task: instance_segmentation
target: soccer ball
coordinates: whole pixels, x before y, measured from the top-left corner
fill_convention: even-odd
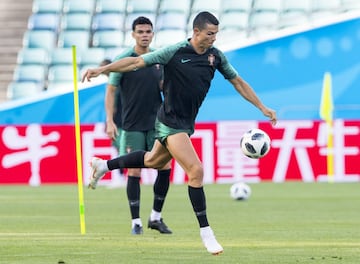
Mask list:
[[[250,197],[251,193],[251,189],[250,186],[242,182],[236,182],[238,183],[234,183],[230,188],[230,197],[236,200],[246,200]]]
[[[250,158],[256,159],[264,157],[269,151],[270,149],[270,138],[267,133],[260,129],[256,128],[255,128],[246,132],[242,137],[240,141],[240,143],[241,149],[244,154],[245,155]]]

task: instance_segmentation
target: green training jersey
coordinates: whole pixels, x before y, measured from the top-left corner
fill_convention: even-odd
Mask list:
[[[164,101],[160,108],[157,116],[159,121],[172,128],[179,129],[193,129],[196,117],[200,107],[209,89],[216,70],[218,70],[223,75],[225,79],[232,79],[237,76],[237,72],[230,64],[222,52],[215,47],[211,47],[203,54],[197,54],[188,40],[183,41],[157,50],[151,53],[141,55],[147,66],[156,64],[158,63],[164,65],[164,85],[163,87]]]
[[[163,68],[158,64],[154,64],[154,65],[133,71],[124,73],[114,72],[110,72],[109,83],[112,85],[118,87],[118,91],[120,95],[122,110],[121,108],[122,118],[122,129],[129,131],[146,131],[154,129],[155,119],[162,100],[160,86],[163,76]],[[134,57],[138,56],[132,47],[128,49],[114,59],[114,61],[127,57]]]

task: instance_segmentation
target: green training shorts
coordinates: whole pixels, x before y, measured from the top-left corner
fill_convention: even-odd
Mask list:
[[[120,143],[120,150],[119,154],[122,155],[132,152],[136,150],[142,150],[149,151],[152,149],[155,139],[155,130],[141,131],[128,131],[122,130],[121,134]]]
[[[156,118],[155,125],[155,138],[160,141],[161,144],[165,146],[166,146],[166,140],[168,136],[183,132],[187,133],[190,137],[194,132],[194,129],[176,129],[169,127],[162,123],[157,119]]]

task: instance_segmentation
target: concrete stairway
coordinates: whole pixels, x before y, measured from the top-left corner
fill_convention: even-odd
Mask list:
[[[28,19],[32,12],[32,0],[1,0],[0,3],[0,103],[7,101],[6,94],[7,86],[11,81],[13,76],[13,72],[16,65],[17,53],[21,49],[23,36],[27,28]]]

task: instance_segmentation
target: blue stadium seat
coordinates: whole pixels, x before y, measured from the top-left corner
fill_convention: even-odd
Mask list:
[[[162,0],[160,3],[159,11],[160,15],[162,13],[167,13],[169,12],[174,13],[172,12],[182,13],[186,15],[184,16],[188,16],[190,11],[191,4],[191,0],[183,0],[179,1],[169,0]]]
[[[133,37],[132,36],[133,31],[131,30],[127,30],[124,35],[124,41],[123,45],[126,47],[131,47],[135,45],[135,41]]]
[[[187,28],[187,32],[191,33],[193,29],[193,21],[195,17],[197,14],[198,13],[193,13],[195,14],[191,14],[188,20]]]
[[[252,8],[252,4],[253,0],[240,0],[242,1],[236,0],[222,0],[222,12],[223,14],[229,12],[239,12],[250,13]]]
[[[182,41],[186,39],[186,33],[184,30],[176,29],[171,29],[167,30],[163,30],[158,32],[157,33],[155,36],[155,45],[156,47],[160,47],[168,45],[178,43],[176,42]]]
[[[356,0],[342,0],[342,7],[344,11],[348,11],[359,10],[360,8],[360,1]]]
[[[216,16],[219,17],[221,8],[221,0],[193,0],[193,3],[191,12],[192,14],[196,14],[202,11],[208,11],[212,13]]]
[[[63,4],[63,0],[34,0],[33,3],[32,8],[32,12],[35,13],[56,13],[58,14],[62,12]]]
[[[111,0],[97,0],[96,3],[95,12],[98,13],[110,13],[125,14],[126,10],[127,1],[125,0],[115,0],[117,1]]]
[[[331,17],[341,11],[341,4],[342,4],[341,0],[314,0],[312,2],[311,20],[321,19],[325,17]]]
[[[275,11],[259,11],[252,13],[252,14],[249,21],[249,25],[250,31],[252,35],[259,35],[263,33],[267,33],[275,30],[279,28],[279,14]]]
[[[105,49],[101,48],[90,48],[82,51],[80,55],[81,59],[81,63],[80,63],[82,66],[87,65],[99,65],[103,59],[104,60],[106,58],[105,53]]]
[[[266,0],[254,0],[253,7],[255,12],[275,12],[279,13],[281,11],[282,7],[282,0],[270,0],[272,1]]]
[[[89,43],[90,35],[89,31],[83,30],[66,30],[59,33],[58,46],[58,47],[63,48],[67,48],[71,47],[75,45],[78,51],[89,48]]]
[[[20,82],[12,81],[14,82],[10,82],[7,88],[7,98],[11,100],[13,100],[23,98],[27,98],[33,96],[37,96],[43,91],[43,87],[37,83],[33,82]]]
[[[283,12],[280,14],[279,19],[279,28],[284,28],[294,26],[304,25],[309,22],[309,18],[308,14],[301,11],[294,11],[288,10],[290,11]]]
[[[123,41],[124,37],[123,32],[120,30],[105,30],[103,31],[96,31],[93,36],[92,43],[93,47],[107,48],[111,48],[120,47],[123,45]]]
[[[340,11],[342,0],[313,0],[312,3],[312,12],[317,12],[326,11],[335,12],[335,13]]]
[[[64,30],[90,30],[91,28],[92,15],[87,13],[69,13],[64,15],[63,14],[61,21],[61,29]]]
[[[56,43],[56,33],[52,31],[41,31],[43,30],[35,31],[29,30],[25,32],[23,39],[23,47],[32,48],[41,48],[45,49],[49,52],[55,47]]]
[[[52,51],[51,56],[50,64],[51,66],[56,65],[72,65],[73,63],[73,59],[72,48],[68,47],[66,48],[56,48]],[[76,58],[77,64],[80,64],[80,57],[78,53],[77,55],[77,60]]]
[[[221,18],[220,29],[221,31],[226,30],[235,30],[243,31],[247,29],[248,27],[249,14],[248,12],[236,11],[229,11],[227,12],[222,14]]]
[[[129,0],[128,2],[127,9],[128,13],[151,13],[155,14],[157,11],[158,5],[158,1],[160,0],[147,0],[143,1],[133,0]]]
[[[49,67],[48,76],[48,81],[51,82],[69,82],[69,83],[73,82],[74,77],[73,72],[73,66],[71,65],[56,65]],[[77,76],[79,80],[80,78],[79,74],[78,73]]]
[[[156,24],[156,29],[157,31],[161,30],[174,29],[179,29],[186,30],[187,22],[187,16],[185,13],[175,12],[168,12],[164,13],[160,13],[157,17]]]
[[[58,14],[46,13],[35,13],[30,16],[28,20],[28,29],[33,30],[48,30],[56,32],[59,28],[60,17]]]
[[[114,48],[109,48],[105,49],[105,58],[107,58],[111,60],[112,60],[117,56],[123,52],[127,48],[125,47],[116,47]]]
[[[64,0],[63,12],[66,13],[87,13],[92,14],[95,8],[95,0]]]
[[[93,31],[106,30],[122,30],[123,28],[124,18],[122,14],[110,13],[100,13],[98,14],[97,14],[93,17],[92,28]]]
[[[272,12],[260,11],[261,12],[257,12],[253,13],[250,19],[250,26],[253,30],[254,29],[262,27],[266,28],[275,27],[277,26],[279,16],[276,12]]]
[[[17,59],[17,64],[24,64],[22,65],[29,64],[33,64],[48,65],[49,63],[49,54],[46,49],[40,48],[28,48],[24,47],[18,52]]]
[[[303,1],[295,0],[284,0],[283,5],[282,12],[299,12],[307,14],[311,11],[311,0],[301,0]]]
[[[34,64],[32,65],[28,64],[26,65],[17,65],[14,71],[13,77],[13,81],[20,82],[34,82],[39,84],[43,84],[46,78],[46,74],[47,66],[45,65]]]

